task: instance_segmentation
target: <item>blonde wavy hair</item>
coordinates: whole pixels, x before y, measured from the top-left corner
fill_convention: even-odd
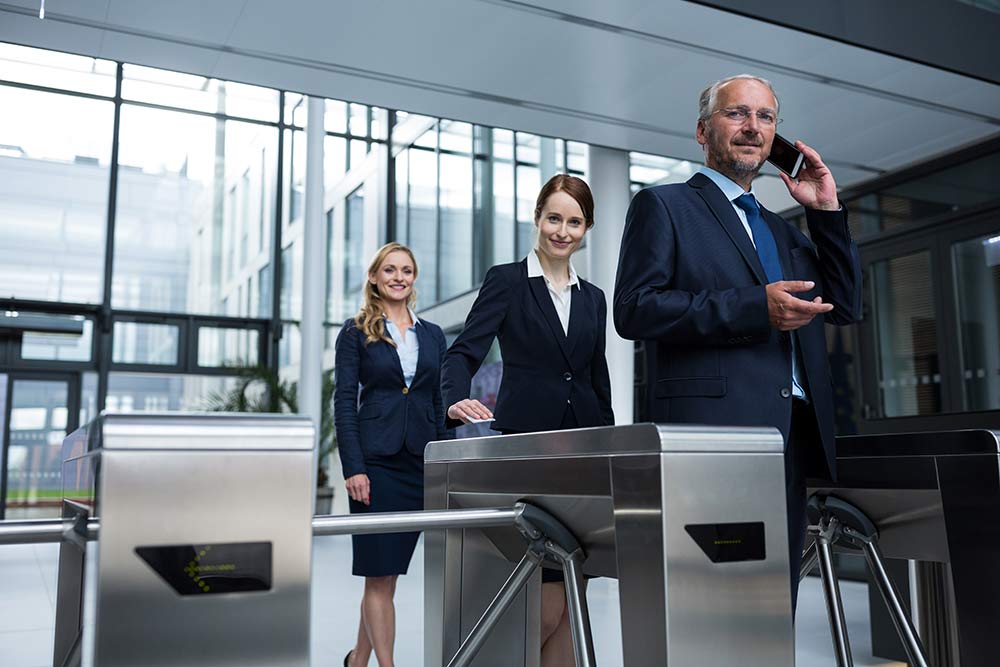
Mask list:
[[[385,330],[384,316],[385,312],[382,298],[378,291],[377,285],[366,279],[361,307],[354,319],[356,327],[366,335],[365,345],[371,344],[381,340],[395,347],[395,343]],[[413,263],[415,280],[418,274],[417,262],[413,253],[409,248],[399,243],[392,242],[383,246],[376,252],[369,265],[367,274],[370,279],[378,270],[389,254],[397,251],[401,251],[407,254]],[[407,300],[407,306],[412,309],[416,301],[416,292],[413,288]]]

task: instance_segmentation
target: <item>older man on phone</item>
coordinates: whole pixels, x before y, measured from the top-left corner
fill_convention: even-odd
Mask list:
[[[759,77],[745,74],[719,80],[702,90],[695,136],[704,149],[705,166],[686,183],[645,188],[635,196],[628,211],[614,294],[614,322],[621,336],[655,346],[657,366],[650,391],[654,394],[653,420],[665,422],[778,427],[784,437],[792,599],[794,608],[805,529],[806,476],[835,477],[834,417],[824,324],[849,325],[861,317],[861,279],[859,259],[832,174],[816,151],[799,140],[793,146],[802,153],[802,167],[794,176],[779,174],[792,197],[805,208],[810,237],[758,203],[752,183],[771,152],[779,119],[779,102],[771,83]]]

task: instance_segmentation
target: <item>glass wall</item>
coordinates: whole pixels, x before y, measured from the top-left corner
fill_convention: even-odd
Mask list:
[[[533,209],[538,191],[545,179],[562,172],[585,176],[587,145],[531,134],[397,112],[393,135],[394,171],[395,177],[394,238],[414,249],[420,266],[419,293],[421,308],[447,300],[478,287],[490,266],[522,258],[534,245]]]

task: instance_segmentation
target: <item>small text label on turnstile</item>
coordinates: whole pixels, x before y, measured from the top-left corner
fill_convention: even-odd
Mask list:
[[[135,552],[168,584],[181,596],[264,591],[270,590],[272,577],[272,544],[268,542],[248,542],[244,543],[230,543],[142,546],[135,548]]]
[[[690,524],[684,526],[686,531],[701,549],[714,563],[735,562],[766,559],[764,522],[745,522],[739,523]]]

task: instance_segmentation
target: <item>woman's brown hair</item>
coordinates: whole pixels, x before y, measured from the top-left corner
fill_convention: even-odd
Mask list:
[[[566,174],[557,174],[548,180],[539,192],[534,211],[534,218],[537,223],[546,202],[551,195],[557,192],[564,192],[573,198],[579,205],[583,213],[585,223],[588,229],[595,225],[594,214],[594,200],[590,189],[586,182],[578,177]]]
[[[365,334],[365,346],[381,340],[395,347],[395,343],[385,330],[384,318],[385,314],[383,300],[378,291],[377,285],[366,279],[363,291],[362,304],[358,314],[354,318],[356,327]],[[369,265],[367,274],[369,278],[378,271],[387,256],[393,252],[400,251],[406,253],[410,258],[413,264],[415,280],[418,273],[417,263],[413,252],[407,247],[399,243],[391,242],[381,247],[375,254]],[[416,300],[416,292],[414,288],[408,297],[407,306],[412,308]]]

